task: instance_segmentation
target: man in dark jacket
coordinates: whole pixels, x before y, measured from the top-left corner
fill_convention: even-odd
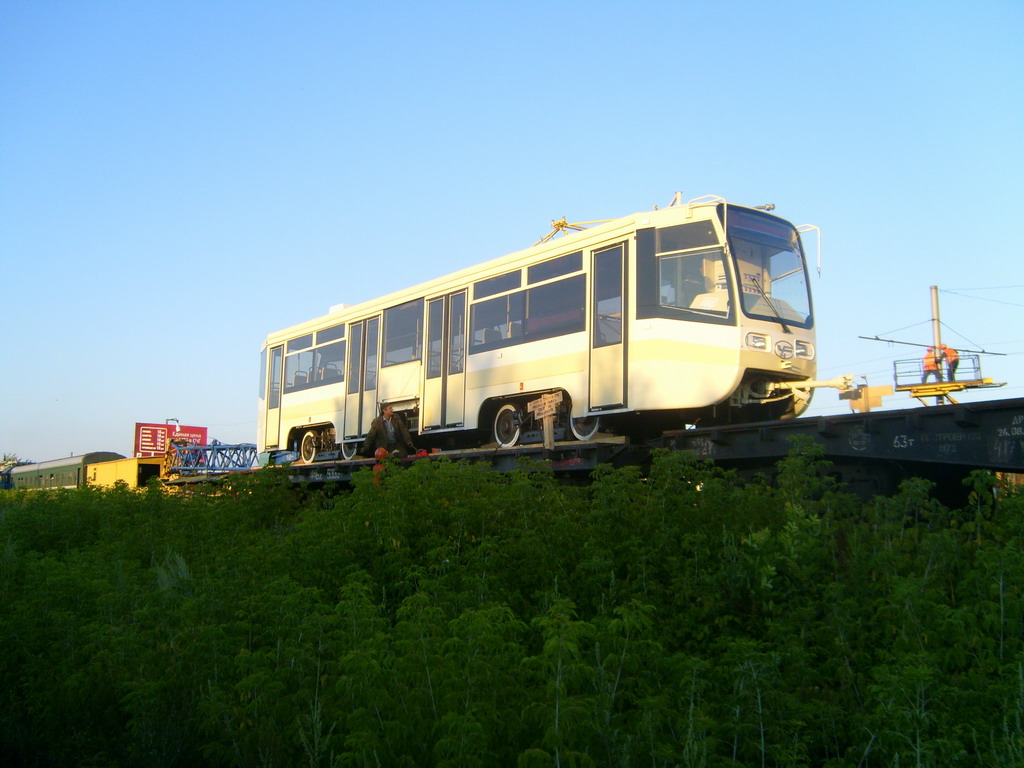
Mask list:
[[[395,413],[391,404],[383,405],[381,415],[374,419],[364,441],[361,452],[365,455],[373,455],[378,448],[385,448],[389,454],[405,457],[416,451],[407,427],[401,415]]]

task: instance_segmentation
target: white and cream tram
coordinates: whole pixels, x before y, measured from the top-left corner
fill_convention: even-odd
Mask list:
[[[760,210],[728,204],[720,198],[701,198],[606,222],[372,301],[368,301],[269,335],[262,352],[258,442],[260,452],[298,451],[306,462],[329,455],[353,459],[382,403],[404,413],[419,447],[516,444],[533,428],[527,405],[547,393],[562,396],[556,436],[586,441],[601,431],[644,437],[696,422],[705,425],[792,417],[807,408],[816,372],[814,324],[806,263],[798,230],[787,221]]]

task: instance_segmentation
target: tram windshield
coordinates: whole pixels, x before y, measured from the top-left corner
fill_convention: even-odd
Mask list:
[[[742,309],[746,316],[809,328],[812,323],[811,306],[805,262],[796,230],[786,222],[771,217],[729,208],[727,215],[729,242],[739,278]]]

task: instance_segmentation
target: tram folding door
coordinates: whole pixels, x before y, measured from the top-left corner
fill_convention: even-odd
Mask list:
[[[589,393],[589,406],[591,410],[612,409],[626,407],[626,353],[625,250],[625,244],[619,245],[593,253],[592,303]]]
[[[283,346],[276,346],[269,351],[270,361],[268,374],[268,380],[264,382],[266,386],[266,407],[263,442],[265,447],[278,447],[280,439],[280,429],[281,407]]]
[[[421,403],[420,423],[422,431],[461,427],[464,422],[465,396],[466,308],[466,291],[461,291],[427,301],[427,356],[424,373],[423,397]]]
[[[368,431],[371,423],[377,412],[377,386],[379,331],[380,320],[378,316],[350,324],[350,335],[346,398],[344,436],[350,440],[360,438]]]

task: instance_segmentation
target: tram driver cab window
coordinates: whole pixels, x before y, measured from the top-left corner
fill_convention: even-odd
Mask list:
[[[658,257],[661,306],[724,316],[728,314],[730,304],[727,274],[721,252],[716,249],[678,254],[663,254]]]
[[[715,267],[715,279],[705,292],[694,297],[689,308],[700,311],[727,314],[729,310],[729,300],[728,283],[723,265],[719,263]]]

